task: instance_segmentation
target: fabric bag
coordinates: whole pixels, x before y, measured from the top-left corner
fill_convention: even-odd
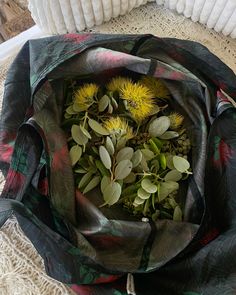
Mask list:
[[[234,259],[236,252],[236,217],[235,213],[236,201],[236,111],[229,98],[236,100],[236,78],[233,72],[203,46],[195,42],[172,39],[158,38],[151,35],[111,35],[71,34],[30,41],[25,44],[10,68],[6,81],[0,129],[0,168],[6,176],[6,183],[0,199],[0,227],[14,214],[23,231],[43,258],[48,275],[72,287],[78,294],[119,295],[129,294],[146,295],[158,294],[162,295],[175,294],[234,294],[236,286],[236,263]],[[184,221],[159,220],[155,222],[138,222],[119,219],[115,216],[109,218],[88,199],[79,192],[75,187],[65,134],[61,126],[62,112],[64,104],[64,87],[67,79],[96,74],[102,77],[108,77],[123,68],[137,73],[161,78],[173,96],[173,106],[182,112],[187,120],[188,132],[192,145],[192,160],[193,175],[189,178],[184,207]]]

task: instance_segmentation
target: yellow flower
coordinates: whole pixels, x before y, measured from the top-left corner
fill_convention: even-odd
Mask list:
[[[133,132],[132,128],[128,125],[128,122],[124,119],[119,118],[121,117],[111,117],[111,118],[104,122],[104,127],[110,132],[108,133],[116,135],[119,137],[124,136],[127,140],[133,138]]]
[[[170,129],[175,130],[181,127],[182,123],[183,123],[184,117],[180,114],[176,112],[174,112],[169,115],[170,123]]]
[[[94,101],[94,97],[96,96],[98,92],[99,86],[93,83],[88,83],[86,84],[85,84],[77,90],[74,94],[74,104],[77,105],[78,109],[82,110],[86,110]]]
[[[170,97],[170,93],[168,89],[166,87],[161,80],[154,77],[147,76],[143,76],[140,81],[140,83],[144,85],[150,89],[154,94],[154,97],[164,99],[169,99]]]
[[[140,122],[148,116],[154,108],[155,106],[153,98],[154,96],[153,92],[146,87],[146,86],[139,83],[134,83],[130,82],[123,85],[125,86],[121,88],[121,98],[126,101],[127,108],[131,114],[131,115],[135,121]]]
[[[107,89],[112,92],[119,91],[120,91],[120,88],[125,86],[126,83],[130,83],[131,81],[131,79],[129,78],[118,76],[119,77],[115,77],[111,79],[111,80],[106,86]]]

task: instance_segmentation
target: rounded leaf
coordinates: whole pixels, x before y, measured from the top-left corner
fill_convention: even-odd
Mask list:
[[[135,207],[140,205],[144,203],[145,201],[145,199],[142,199],[138,197],[136,197],[133,204]]]
[[[70,155],[72,166],[73,166],[78,162],[81,157],[82,153],[82,148],[80,146],[76,145],[71,148],[69,153]]]
[[[83,133],[87,138],[91,139],[91,136],[89,132],[81,125],[80,124],[80,128]]]
[[[106,188],[111,182],[111,180],[109,176],[103,176],[102,181],[101,179],[100,189],[101,187],[101,191],[103,194]]]
[[[176,182],[172,181],[165,181],[167,182],[162,182],[160,185],[158,194],[158,198],[160,202],[164,200],[169,194],[176,190],[178,190],[179,186],[180,185]]]
[[[109,97],[106,95],[104,95],[100,100],[98,104],[99,113],[100,112],[106,111],[105,110],[108,106],[110,101]]]
[[[151,194],[152,193],[158,192],[157,191],[157,186],[150,181],[150,179],[146,178],[142,180],[141,185],[143,189],[147,192]]]
[[[130,160],[132,157],[134,153],[134,152],[133,148],[129,147],[125,147],[121,149],[117,154],[116,159],[117,163],[121,162],[123,160]]]
[[[173,159],[173,164],[176,170],[177,170],[182,173],[186,172],[190,167],[190,165],[188,161],[184,158],[178,156],[174,156]]]
[[[151,193],[149,193],[145,190],[143,188],[139,188],[139,189],[137,193],[139,198],[146,200],[147,199],[151,196]]]
[[[106,137],[106,139],[105,146],[108,152],[111,156],[114,154],[115,150],[113,143],[110,137]]]
[[[71,105],[66,109],[66,113],[70,115],[72,115],[77,114],[76,110],[75,112],[72,105]]]
[[[141,151],[143,155],[143,156],[147,162],[148,161],[149,161],[155,157],[155,155],[151,150],[147,149],[141,149]]]
[[[136,179],[136,175],[132,172],[124,179],[124,183],[131,184],[129,183],[134,183]]]
[[[133,166],[133,168],[137,167],[141,162],[143,156],[141,150],[136,150],[133,155],[131,159]]]
[[[99,176],[97,176],[93,178],[88,184],[83,191],[84,194],[90,191],[96,187],[98,187],[96,186],[100,183],[100,179],[101,180]]]
[[[121,163],[120,161],[116,167],[115,172],[115,177],[117,180],[121,180],[126,178],[130,173],[132,171],[133,165],[132,167],[132,162],[129,160],[122,160]]]
[[[119,199],[121,195],[121,185],[119,183],[115,182],[110,182],[104,190],[103,195],[103,196],[105,203],[106,204],[110,205],[110,206],[116,203]]]
[[[71,134],[74,141],[79,145],[86,145],[88,141],[88,140],[87,136],[85,136],[80,127],[81,126],[75,125],[73,125],[71,129]]]
[[[180,207],[178,206],[176,206],[174,210],[173,219],[175,221],[182,221],[182,211]]]
[[[107,169],[111,169],[111,165],[112,165],[110,156],[107,150],[104,146],[100,146],[99,149],[99,155],[102,162]]]
[[[91,129],[97,133],[101,135],[109,135],[109,131],[105,128],[99,123],[96,121],[92,119],[89,119],[88,123]]]
[[[174,131],[167,131],[162,135],[158,137],[161,139],[168,140],[170,139],[177,138],[179,135],[180,134]]]
[[[177,181],[181,180],[182,176],[182,173],[174,169],[174,170],[171,171],[166,174],[164,178],[166,182],[167,181],[172,181],[179,182]]]
[[[170,119],[166,116],[162,116],[152,121],[149,127],[149,131],[148,129],[149,134],[153,137],[158,137],[160,136],[167,131],[170,126]]]
[[[172,170],[173,169],[175,169],[173,162],[173,156],[172,155],[168,155],[167,157],[166,155],[166,164],[168,168]]]

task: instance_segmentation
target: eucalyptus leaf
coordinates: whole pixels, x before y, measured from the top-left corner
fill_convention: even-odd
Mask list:
[[[114,154],[115,150],[113,143],[110,137],[106,137],[106,139],[105,146],[108,152],[111,156]]]
[[[175,169],[175,167],[173,163],[173,156],[172,155],[168,155],[167,157],[166,155],[166,164],[168,168],[172,170],[173,169]]]
[[[100,112],[106,111],[104,110],[108,107],[110,100],[110,98],[106,95],[104,95],[100,100],[98,104],[99,113]]]
[[[143,155],[141,151],[141,149],[140,151],[139,149],[135,151],[131,159],[133,166],[133,168],[137,167],[141,162]]]
[[[172,181],[165,181],[167,182],[162,182],[160,185],[160,187],[158,197],[159,201],[161,202],[171,193],[176,190],[178,190],[179,186],[180,185],[176,182]]]
[[[146,200],[147,199],[151,196],[151,193],[149,193],[145,190],[143,188],[139,188],[139,189],[137,193],[139,198]]]
[[[75,112],[72,105],[71,104],[68,108],[67,106],[66,112],[67,114],[72,115],[77,114],[76,110]]]
[[[133,156],[134,152],[133,148],[129,147],[125,147],[121,149],[117,154],[116,159],[117,163],[121,162],[123,160],[131,160],[132,156]]]
[[[177,181],[181,180],[182,176],[182,173],[174,169],[174,170],[169,171],[165,176],[165,178],[164,176],[165,181],[174,181],[179,182]]]
[[[177,205],[174,210],[173,219],[175,221],[182,221],[182,212],[181,208]]]
[[[100,189],[101,187],[101,192],[104,193],[104,191],[106,188],[111,182],[111,180],[109,176],[103,176],[102,181],[101,179]]]
[[[75,125],[73,125],[71,129],[71,134],[74,141],[79,145],[86,145],[88,141],[88,140],[87,136],[84,135],[80,127],[81,126]]]
[[[161,139],[167,140],[179,137],[179,133],[174,131],[167,131],[162,135],[158,137]]]
[[[141,185],[144,190],[149,193],[153,193],[157,192],[157,186],[151,182],[151,180],[147,178],[146,178],[142,180]]]
[[[105,203],[106,204],[110,206],[116,204],[119,199],[121,195],[121,190],[122,192],[121,185],[119,183],[115,182],[110,182],[104,190],[103,195],[103,196]]]
[[[73,166],[78,162],[81,157],[82,153],[82,148],[80,146],[76,145],[71,148],[69,153],[70,155],[72,166]]]
[[[96,187],[98,187],[96,186],[100,183],[100,179],[101,180],[99,176],[97,176],[93,178],[88,184],[83,191],[84,194],[90,191]]]
[[[88,123],[91,129],[95,131],[97,133],[101,135],[109,135],[109,131],[105,128],[99,123],[96,121],[92,119],[90,119],[89,118]]]
[[[174,156],[173,159],[173,164],[176,170],[177,170],[182,173],[186,172],[190,167],[190,165],[188,161],[184,158],[178,156]]]
[[[124,183],[128,184],[133,183],[134,183],[136,179],[136,175],[132,172],[124,179]]]
[[[148,161],[152,160],[155,156],[155,155],[151,150],[147,149],[141,149],[141,151],[143,155],[143,157],[144,157],[146,161]]]
[[[149,126],[149,131],[148,129],[149,134],[153,137],[158,137],[165,133],[168,129],[170,126],[170,119],[166,116],[161,116],[154,120],[153,120]]]
[[[80,189],[87,185],[91,179],[93,174],[93,172],[87,172],[81,179],[78,185],[79,190]]]
[[[126,178],[130,173],[131,172],[133,167],[132,166],[132,162],[129,160],[121,160],[123,161],[119,162],[115,169],[115,177],[117,180],[121,180]]]
[[[99,155],[102,162],[107,169],[111,169],[111,165],[112,165],[110,156],[107,150],[104,146],[100,146],[99,149]]]
[[[82,168],[77,168],[79,169],[75,169],[74,172],[79,174],[83,174],[87,173],[87,170],[86,170]]]
[[[81,125],[80,124],[80,128],[84,135],[89,139],[91,139],[91,136],[89,132]]]
[[[144,203],[145,201],[145,199],[141,199],[140,197],[136,197],[133,204],[135,205],[133,206],[138,206]]]

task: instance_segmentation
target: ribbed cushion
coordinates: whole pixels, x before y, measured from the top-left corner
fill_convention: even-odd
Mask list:
[[[224,35],[229,35],[234,38],[236,38],[236,0],[29,0],[29,8],[35,21],[42,29],[48,33],[56,34],[71,33],[78,31],[79,32],[86,28],[90,28],[94,26],[110,20],[112,18],[129,12],[134,8],[147,3],[148,2],[155,2],[159,5],[163,5],[168,8],[174,10],[187,17],[206,25],[210,28],[214,28],[218,32],[223,32]]]

